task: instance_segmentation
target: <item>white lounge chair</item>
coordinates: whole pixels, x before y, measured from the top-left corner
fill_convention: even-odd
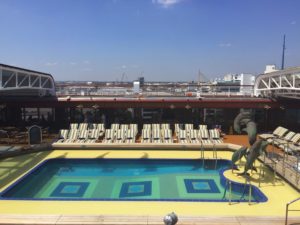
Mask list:
[[[283,137],[287,132],[289,130],[283,127],[280,126],[278,127],[274,130],[272,134],[260,134],[259,137],[265,140],[274,138]]]
[[[198,132],[198,138],[199,138],[201,143],[204,144],[210,144],[212,143],[209,137],[209,133],[207,129],[200,129]]]
[[[212,143],[216,144],[218,143],[222,143],[223,141],[220,136],[220,134],[219,130],[215,129],[210,129],[209,132]]]

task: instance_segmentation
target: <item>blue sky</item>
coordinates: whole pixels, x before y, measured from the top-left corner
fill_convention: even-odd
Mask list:
[[[286,66],[300,66],[300,0],[294,0],[50,0],[0,0],[0,63],[8,64],[51,73],[56,80],[90,80],[111,81],[120,80],[124,72],[124,80],[133,80],[142,75],[148,81],[198,81],[198,69],[209,79],[222,76],[227,73],[239,73],[243,72],[257,74],[262,72],[267,64],[275,64],[280,67],[283,33],[287,35]]]

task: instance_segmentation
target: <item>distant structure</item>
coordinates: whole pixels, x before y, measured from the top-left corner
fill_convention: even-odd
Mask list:
[[[300,99],[300,67],[295,67],[287,68],[283,70],[279,70],[273,69],[276,67],[267,67],[265,73],[257,76],[255,81],[254,90],[254,95],[258,97],[273,97],[271,98],[281,97],[295,99]]]
[[[53,78],[51,74],[44,73],[17,67],[3,64],[0,64],[0,96],[30,96],[39,97],[56,96],[55,87],[55,83]]]
[[[270,65],[266,65],[266,70],[265,68],[264,74],[271,73],[272,72],[279,71],[276,69],[276,65],[272,65],[274,64]]]
[[[133,84],[133,91],[135,94],[140,93],[140,82],[138,81],[134,81]]]
[[[226,74],[222,80],[218,80],[214,83],[217,85],[221,87],[220,91],[221,90],[223,92],[238,92],[242,94],[252,94],[253,92],[253,87],[255,80],[255,76],[251,74],[243,73],[239,74]]]
[[[285,43],[285,36],[284,34],[283,40],[283,44],[282,55],[282,59],[281,70],[284,70],[285,56],[285,48],[286,50]]]
[[[143,86],[145,81],[144,77],[138,77],[138,81],[140,82],[140,86]]]

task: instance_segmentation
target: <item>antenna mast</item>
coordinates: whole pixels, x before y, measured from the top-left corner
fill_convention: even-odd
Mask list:
[[[285,43],[285,35],[284,33],[283,42],[283,46],[282,55],[282,59],[281,70],[285,69],[284,68],[285,54],[285,48],[286,50]]]

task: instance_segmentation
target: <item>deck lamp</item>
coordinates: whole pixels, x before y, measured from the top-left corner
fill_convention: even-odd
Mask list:
[[[175,225],[178,221],[178,216],[173,212],[168,214],[164,217],[164,218],[163,220],[165,225]]]

